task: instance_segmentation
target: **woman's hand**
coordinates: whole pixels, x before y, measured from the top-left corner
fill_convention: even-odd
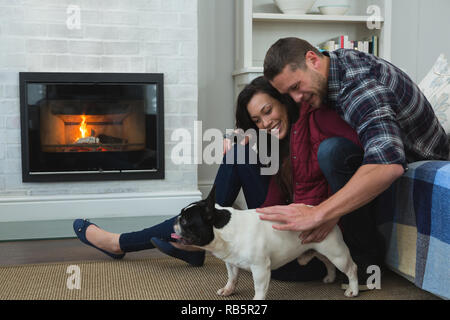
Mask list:
[[[233,142],[230,140],[232,139],[224,138],[223,145],[223,154],[225,155],[232,147]]]
[[[232,148],[233,142],[233,138],[229,137],[224,137],[223,146],[223,155],[224,155]],[[245,145],[249,143],[249,136],[245,136],[240,142],[240,144],[244,146]],[[239,133],[238,129],[233,132],[238,133]]]

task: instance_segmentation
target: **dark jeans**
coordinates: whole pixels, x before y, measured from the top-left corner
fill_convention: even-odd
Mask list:
[[[381,266],[384,255],[384,250],[381,239],[376,228],[376,222],[372,209],[374,201],[352,212],[341,217],[339,223],[343,230],[344,241],[348,246],[353,259],[359,267],[364,266],[364,271],[367,266],[374,264]],[[318,159],[320,167],[328,182],[333,193],[337,192],[347,183],[362,164],[363,156],[363,150],[352,142],[344,138],[336,137],[324,140],[320,145],[318,152]]]
[[[254,151],[246,146],[245,147],[235,144],[233,149],[230,150],[231,154],[224,158],[215,179],[216,191],[216,203],[224,207],[232,206],[242,188],[248,208],[253,209],[259,207],[264,203],[271,177],[260,175],[261,164],[258,162],[254,164],[249,163],[250,155],[255,156]],[[171,241],[171,235],[174,231],[173,226],[177,216],[176,216],[154,226],[137,232],[122,233],[119,239],[119,243],[122,251],[129,252],[150,249],[154,248],[150,241],[151,237],[157,237],[166,241]],[[326,270],[322,262],[314,258],[307,266],[300,266],[295,260],[280,268],[272,271],[272,278],[285,281],[304,281],[322,279],[326,274]],[[238,154],[246,156],[244,163],[238,164]],[[226,158],[234,159],[233,163],[226,163]]]

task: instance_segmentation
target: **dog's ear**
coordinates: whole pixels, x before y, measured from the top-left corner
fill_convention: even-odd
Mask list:
[[[215,205],[216,192],[215,194],[216,187],[215,184],[214,184],[206,200],[207,208],[212,211],[214,211]]]
[[[204,201],[206,204],[206,208],[203,213],[203,217],[204,221],[213,226],[217,228],[221,228],[227,224],[230,219],[231,215],[230,211],[226,210],[227,209],[222,210],[216,209],[215,204],[216,186],[214,185],[208,196]]]
[[[215,186],[214,184],[207,198],[205,199],[206,205],[205,213],[204,218],[206,221],[212,224],[214,220],[215,206]]]

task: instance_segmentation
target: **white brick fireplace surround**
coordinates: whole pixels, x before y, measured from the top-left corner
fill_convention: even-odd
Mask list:
[[[113,232],[123,232],[142,229],[178,213],[183,206],[200,199],[197,183],[197,165],[174,165],[170,158],[171,151],[176,142],[170,142],[172,130],[179,128],[186,128],[193,133],[193,123],[197,118],[198,83],[197,78],[197,0],[0,0],[0,241],[4,240],[73,237],[72,220],[76,218],[87,218]],[[165,151],[165,180],[77,182],[55,183],[22,183],[19,90],[19,72],[93,72],[164,73]]]

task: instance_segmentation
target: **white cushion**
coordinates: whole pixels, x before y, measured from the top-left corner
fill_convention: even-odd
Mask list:
[[[438,58],[434,65],[424,79],[420,82],[419,87],[425,95],[432,106],[436,115],[447,134],[450,134],[450,67],[443,53]]]

